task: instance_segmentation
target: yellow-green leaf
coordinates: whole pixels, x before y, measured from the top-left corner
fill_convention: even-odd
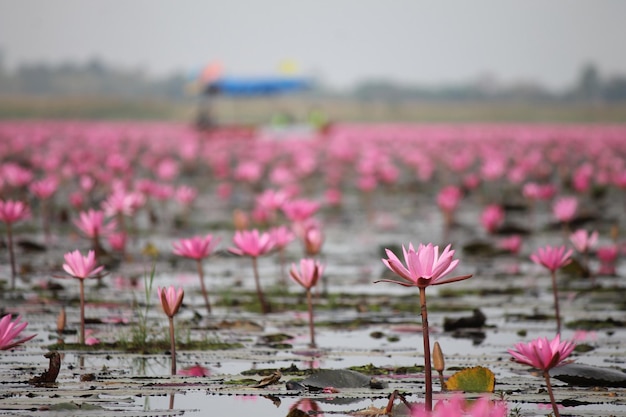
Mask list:
[[[478,392],[494,392],[495,386],[495,374],[489,369],[484,367],[478,366],[459,371],[453,375],[447,380],[445,385],[447,390],[451,391]]]

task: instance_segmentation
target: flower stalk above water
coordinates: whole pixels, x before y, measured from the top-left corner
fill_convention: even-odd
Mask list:
[[[175,289],[173,285],[166,288],[157,287],[157,291],[163,310],[168,317],[171,349],[171,375],[176,375],[176,346],[174,322],[173,318],[178,313],[184,297],[184,292],[182,288]]]
[[[386,249],[387,259],[382,259],[384,264],[401,278],[401,280],[385,279],[376,282],[389,282],[409,287],[419,287],[423,336],[426,386],[425,406],[427,411],[432,411],[432,377],[431,356],[426,299],[426,288],[431,285],[439,285],[469,279],[472,275],[458,276],[446,279],[443,278],[458,266],[459,260],[453,258],[455,251],[450,249],[450,244],[439,254],[439,247],[430,243],[426,245],[420,244],[416,251],[410,242],[407,250],[403,245],[404,264],[391,250]]]
[[[556,271],[564,266],[568,265],[571,261],[572,249],[566,250],[566,246],[554,247],[547,245],[544,247],[540,248],[530,256],[531,260],[535,263],[543,266],[550,271],[552,284],[553,294],[557,324],[557,333],[560,333],[561,327],[560,311],[559,307],[558,290],[556,279]]]
[[[252,230],[247,230],[237,231],[233,237],[233,241],[236,247],[229,248],[229,251],[240,256],[249,256],[252,260],[254,276],[257,294],[261,307],[262,313],[267,315],[271,310],[271,306],[265,300],[261,286],[258,272],[257,259],[258,257],[267,253],[274,249],[275,245],[272,235],[266,232],[261,234],[256,228]]]
[[[13,244],[13,235],[12,224],[22,220],[28,219],[31,215],[29,207],[23,201],[5,200],[0,200],[0,222],[5,222],[7,234],[7,243],[9,254],[11,269],[11,290],[15,290],[15,278],[17,274]]]
[[[290,275],[293,280],[294,281],[304,287],[306,291],[308,310],[309,320],[310,342],[310,347],[316,347],[315,337],[314,322],[312,298],[311,290],[317,283],[323,272],[323,265],[312,259],[302,259],[300,262],[300,267],[299,271],[294,263],[290,270]]]
[[[199,278],[200,279],[201,289],[207,311],[210,316],[211,312],[211,306],[204,281],[204,273],[202,264],[202,260],[210,256],[214,251],[220,240],[219,238],[215,238],[210,234],[203,236],[197,236],[187,239],[182,239],[173,243],[173,253],[180,256],[191,259],[196,261]]]
[[[83,345],[85,344],[85,305],[84,280],[93,277],[98,277],[100,272],[103,270],[104,266],[97,266],[95,257],[95,253],[93,250],[89,250],[87,256],[83,256],[77,249],[76,251],[65,253],[64,258],[66,263],[63,265],[63,269],[71,276],[79,281],[80,287],[80,328],[79,343]]]
[[[516,343],[515,350],[509,349],[508,351],[516,362],[530,366],[541,370],[544,377],[555,417],[560,416],[551,385],[549,371],[553,368],[564,363],[566,358],[571,354],[575,347],[575,343],[571,341],[561,341],[559,333],[552,341],[545,338],[538,338],[527,343]]]

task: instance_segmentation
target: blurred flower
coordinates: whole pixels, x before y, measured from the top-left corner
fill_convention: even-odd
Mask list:
[[[17,316],[16,321],[11,321],[12,317],[11,314],[7,314],[0,319],[0,350],[8,350],[26,342],[34,338],[36,334],[17,339],[22,331],[28,326],[28,322],[20,322],[22,316]]]

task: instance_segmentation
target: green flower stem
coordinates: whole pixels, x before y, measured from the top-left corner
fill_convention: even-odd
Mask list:
[[[268,314],[270,311],[270,307],[266,302],[260,285],[260,281],[258,272],[257,261],[257,257],[253,256],[252,259],[253,265],[253,269],[257,293],[263,314]]]
[[[83,346],[85,343],[85,305],[84,284],[84,280],[79,278],[80,296],[80,328],[79,343]]]
[[[11,290],[15,290],[15,283],[16,271],[15,258],[13,246],[13,241],[12,228],[10,223],[6,223],[7,235],[7,241],[9,252],[10,261],[11,267]]]
[[[429,336],[429,330],[427,312],[425,287],[419,287],[420,295],[421,314],[423,335],[425,376],[425,408],[428,412],[432,411],[432,379],[431,358]]]
[[[557,334],[560,334],[561,329],[560,308],[559,309],[558,291],[556,277],[556,271],[551,271],[551,276],[553,292],[554,301],[556,318],[557,324]]]
[[[205,304],[207,311],[207,312],[210,316],[211,313],[211,307],[204,281],[204,276],[202,264],[201,260],[197,260],[197,266],[201,287],[201,289]]]
[[[176,345],[175,336],[174,321],[173,317],[169,317],[169,328],[171,348],[171,375],[174,376],[176,375]]]
[[[560,417],[560,416],[556,402],[554,396],[552,388],[550,381],[549,371],[545,370],[543,374],[545,379],[547,388],[551,402],[554,414],[554,417]]]
[[[316,347],[314,326],[313,307],[311,289],[307,288],[306,292],[307,296],[308,309],[309,319],[310,343],[311,348],[312,347]]]

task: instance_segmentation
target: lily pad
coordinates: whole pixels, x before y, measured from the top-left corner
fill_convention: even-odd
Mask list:
[[[450,377],[445,384],[446,389],[452,391],[460,391],[476,393],[483,392],[494,392],[495,386],[495,374],[489,369],[484,367],[478,366],[459,371]]]
[[[301,381],[301,384],[307,387],[322,389],[326,387],[343,388],[371,388],[378,387],[382,388],[382,384],[369,376],[352,370],[329,370],[321,370],[313,374]]]
[[[572,363],[553,368],[550,372],[551,377],[575,386],[600,387],[626,387],[626,373],[615,369],[599,367],[581,364]]]

